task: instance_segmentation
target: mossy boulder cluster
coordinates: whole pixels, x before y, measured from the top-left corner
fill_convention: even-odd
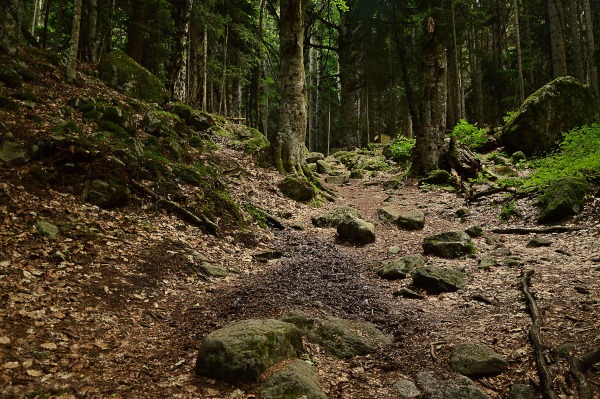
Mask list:
[[[538,220],[541,223],[553,223],[562,221],[580,212],[583,207],[585,201],[585,197],[589,190],[589,185],[585,179],[581,177],[567,177],[555,181],[545,188],[538,200],[541,210]]]
[[[109,86],[125,94],[140,100],[153,103],[164,104],[169,100],[169,93],[159,79],[154,75],[137,63],[125,53],[119,50],[116,50],[104,56],[99,66],[100,76]]]
[[[597,96],[592,88],[581,83],[573,77],[559,77],[541,88],[526,99],[516,115],[512,117],[504,127],[501,138],[508,151],[521,151],[527,155],[546,152],[553,148],[562,138],[562,134],[574,128],[591,122],[598,113],[598,100]]]

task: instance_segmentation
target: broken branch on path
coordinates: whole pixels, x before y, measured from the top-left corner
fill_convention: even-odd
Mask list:
[[[592,394],[585,373],[590,369],[593,364],[600,362],[600,346],[579,357],[575,357],[571,360],[570,367],[571,373],[577,384],[579,396],[580,399],[592,399]]]
[[[521,235],[534,233],[537,234],[563,233],[582,230],[578,228],[563,226],[552,226],[554,227],[540,228],[516,228],[496,229],[492,229],[491,232],[497,234],[517,234]]]
[[[522,289],[527,301],[527,306],[532,318],[533,322],[529,332],[529,336],[534,348],[535,357],[537,369],[539,375],[543,398],[548,399],[555,399],[556,396],[552,389],[552,380],[544,354],[544,346],[541,334],[542,319],[540,310],[534,297],[530,290],[531,278],[535,271],[531,270],[527,270],[524,274],[521,281]]]
[[[213,222],[203,215],[197,215],[182,207],[178,204],[161,196],[133,179],[131,181],[132,186],[157,201],[157,204],[178,215],[182,219],[204,230],[212,235],[217,236],[217,225]]]

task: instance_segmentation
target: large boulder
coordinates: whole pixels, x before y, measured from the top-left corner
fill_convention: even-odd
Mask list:
[[[256,381],[265,370],[283,360],[290,358],[295,358],[302,349],[302,336],[299,329],[292,324],[277,320],[243,320],[226,326],[209,334],[203,341],[197,357],[196,368],[196,373],[201,375],[218,378],[229,382],[246,381]]]
[[[430,292],[436,293],[457,291],[465,286],[464,274],[461,272],[453,269],[437,267],[432,265],[428,265],[417,270],[413,277],[413,285],[416,287],[422,288]]]
[[[296,325],[308,339],[309,341],[317,344],[326,352],[339,358],[345,359],[360,355],[365,355],[374,351],[378,348],[384,347],[391,344],[392,340],[374,325],[368,322],[348,320],[332,317],[316,318],[300,311],[293,311],[283,316],[282,320]]]
[[[415,210],[406,212],[400,214],[396,220],[396,224],[401,228],[405,230],[419,230],[424,228],[425,224],[425,215],[422,211],[418,210]]]
[[[494,375],[503,372],[508,366],[507,360],[502,356],[495,352],[490,348],[484,345],[475,343],[464,343],[455,346],[451,354],[450,360],[450,364],[453,370],[461,374],[469,376],[476,375]]]
[[[188,105],[178,102],[175,102],[168,104],[167,109],[174,114],[180,117],[187,125],[192,127],[198,130],[206,130],[211,127],[215,126],[216,123],[211,115],[206,112],[193,108]]]
[[[550,223],[562,221],[578,213],[582,210],[585,200],[585,196],[589,190],[589,186],[586,180],[580,177],[567,177],[553,182],[544,190],[542,195],[539,197],[538,202],[542,209],[538,218],[539,223]]]
[[[295,359],[276,372],[263,383],[259,388],[259,397],[262,399],[295,399],[299,398],[312,399],[327,399],[327,397],[321,389],[317,372],[313,367],[303,360]]]
[[[312,200],[316,195],[316,191],[313,185],[308,181],[304,178],[300,177],[290,176],[284,179],[279,185],[280,191],[286,196],[294,200],[304,202]]]
[[[449,231],[433,235],[425,238],[423,244],[424,253],[428,255],[430,254],[444,258],[453,259],[469,254],[474,253],[476,250],[468,234],[463,231]]]
[[[336,227],[343,221],[347,219],[358,218],[360,217],[358,212],[355,208],[343,206],[332,209],[316,216],[312,217],[312,223],[317,227],[325,228],[328,227]]]
[[[562,133],[592,121],[598,111],[598,102],[597,97],[593,89],[581,83],[574,78],[566,76],[558,78],[544,86],[527,98],[515,116],[510,119],[503,129],[501,138],[508,152],[521,151],[528,155],[545,152],[551,149],[556,143],[562,139]]]
[[[358,218],[349,218],[341,221],[337,227],[337,234],[340,239],[358,244],[367,244],[375,241],[375,228],[373,224]]]
[[[417,384],[429,395],[426,397],[433,399],[490,399],[490,397],[486,394],[468,378],[464,376],[460,376],[454,379],[442,380],[433,372],[428,371],[417,373]]]
[[[169,93],[158,78],[136,62],[126,54],[118,49],[104,56],[99,66],[100,77],[111,87],[123,93],[131,96],[140,100],[162,104],[166,103],[169,99]]]
[[[398,260],[387,261],[378,272],[378,275],[383,278],[390,280],[403,279],[416,269],[425,266],[425,260],[423,256],[419,254],[412,254],[404,257]]]

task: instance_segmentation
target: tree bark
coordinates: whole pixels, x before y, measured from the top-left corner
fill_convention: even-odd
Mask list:
[[[427,37],[423,55],[424,61],[422,68],[420,120],[421,125],[419,134],[416,138],[412,168],[413,173],[422,175],[439,168],[439,162],[443,149],[446,124],[447,100],[447,52],[443,45],[437,42],[435,35],[435,21],[429,16],[427,23]]]
[[[304,142],[306,133],[307,113],[305,74],[303,61],[304,15],[308,0],[280,0],[280,44],[282,97],[280,113],[280,125],[272,144],[273,157],[274,163],[278,170],[283,173],[302,173],[302,167],[304,163]]]
[[[573,64],[574,68],[573,72],[573,76],[583,83],[585,79],[584,66],[584,55],[585,53],[582,48],[580,29],[580,21],[579,14],[580,16],[579,2],[576,0],[568,2],[570,26],[570,30],[573,53]]]
[[[207,112],[208,109],[207,99],[208,85],[208,68],[207,64],[208,42],[208,32],[207,25],[204,26],[203,41],[203,73],[202,71],[203,77],[203,81],[202,104],[202,109]]]
[[[144,29],[147,21],[146,12],[146,8],[142,1],[136,0],[131,4],[132,10],[128,20],[126,52],[133,60],[142,65],[143,60],[145,41],[145,34]]]
[[[47,0],[45,4],[44,18],[44,22],[42,38],[42,48],[46,49],[47,45],[48,29],[49,18],[50,10],[51,0]]]
[[[97,31],[98,9],[98,0],[89,0],[88,5],[87,44],[86,52],[87,54],[87,60],[93,63],[97,62]]]
[[[594,89],[595,89],[597,94],[599,91],[599,82],[597,64],[594,55],[595,49],[594,26],[594,21],[590,3],[590,0],[583,0],[583,13],[585,21],[586,31],[586,39],[588,47],[588,53],[589,77],[589,82]]]
[[[193,0],[180,0],[178,3],[177,15],[178,13],[178,32],[175,40],[175,44],[172,61],[171,84],[171,93],[174,98],[187,103],[187,80],[188,66],[189,42],[189,30],[193,4]]]
[[[57,0],[57,13],[56,28],[54,38],[54,52],[58,52],[60,48],[60,41],[62,33],[62,26],[64,11],[64,0]]]
[[[73,20],[69,51],[66,68],[66,78],[67,82],[71,83],[75,81],[76,77],[77,67],[77,57],[79,42],[80,27],[81,23],[82,0],[76,0],[74,5]]]
[[[563,13],[562,0],[547,0],[552,52],[552,60],[554,77],[567,76],[567,64],[565,40],[564,20]]]
[[[521,45],[520,32],[519,13],[518,0],[512,0],[513,11],[514,15],[515,37],[516,46],[517,54],[517,67],[518,77],[519,95],[520,105],[524,102],[525,98],[524,83],[523,71],[522,56]]]
[[[227,57],[228,40],[229,32],[229,23],[227,23],[225,27],[225,31],[223,47],[223,61],[222,68],[223,68],[221,89],[220,96],[219,110],[223,115],[227,116],[228,111],[227,110]]]

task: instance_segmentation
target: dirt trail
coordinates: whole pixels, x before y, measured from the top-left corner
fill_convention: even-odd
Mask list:
[[[243,179],[235,183],[237,200],[251,199],[278,215],[292,214],[284,223],[304,225],[305,231],[250,230],[216,238],[202,234],[171,215],[158,213],[151,203],[139,203],[124,211],[105,211],[82,204],[72,196],[32,185],[20,186],[15,182],[8,185],[11,201],[1,209],[7,228],[2,234],[0,330],[0,392],[2,397],[63,398],[254,398],[254,386],[233,386],[193,375],[196,351],[205,335],[231,321],[249,318],[279,317],[283,313],[298,308],[311,313],[371,321],[396,339],[390,348],[347,362],[323,354],[316,345],[306,344],[308,354],[318,366],[323,386],[330,398],[397,398],[392,384],[400,378],[413,378],[417,372],[427,370],[449,373],[448,358],[452,345],[469,340],[487,344],[510,359],[509,371],[499,376],[477,379],[478,384],[494,398],[506,396],[511,383],[537,381],[531,348],[526,335],[531,322],[520,296],[519,277],[524,268],[536,270],[532,285],[544,314],[544,339],[551,350],[572,341],[577,354],[600,345],[600,290],[596,282],[600,276],[597,209],[590,205],[577,224],[583,230],[544,236],[552,240],[551,248],[526,248],[529,236],[509,235],[475,239],[478,256],[457,260],[427,259],[434,265],[461,268],[468,274],[467,287],[457,292],[415,300],[393,296],[394,291],[410,282],[381,280],[376,273],[384,260],[420,252],[423,236],[480,223],[485,230],[506,225],[498,219],[499,207],[490,199],[469,207],[470,216],[458,218],[455,210],[466,206],[459,195],[439,190],[422,190],[411,180],[398,190],[387,190],[375,180],[353,180],[349,185],[338,187],[341,196],[336,202],[317,207],[296,204],[273,193],[278,176],[269,171],[246,170]],[[376,223],[377,241],[359,248],[337,241],[335,230],[314,228],[309,217],[340,204],[355,206],[364,218]],[[40,215],[56,223],[71,223],[74,227],[96,226],[101,233],[87,238],[80,236],[49,243],[34,236],[30,226]],[[406,210],[421,208],[426,214],[426,225],[423,231],[406,231],[377,222],[377,209],[390,204]],[[575,387],[568,376],[567,361],[550,352],[556,390],[565,398],[575,398]],[[202,279],[194,255],[199,253],[235,272],[225,279]],[[478,267],[478,257],[489,254],[502,261],[499,249],[509,249],[520,266],[499,266],[486,270]],[[281,258],[262,262],[251,255],[272,250],[281,251]],[[511,220],[511,225],[533,225],[533,218]],[[472,299],[477,293],[496,302],[493,306]],[[522,215],[533,215],[530,203],[519,204]],[[57,249],[68,254],[67,261],[55,258]],[[399,246],[401,254],[391,256],[388,247]],[[592,381],[599,382],[598,369],[588,374]]]

